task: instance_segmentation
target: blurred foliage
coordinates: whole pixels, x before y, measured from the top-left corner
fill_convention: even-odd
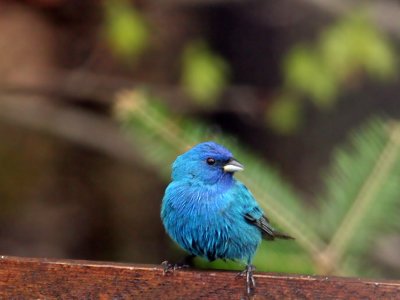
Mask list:
[[[311,256],[307,255],[305,251],[297,244],[292,242],[285,242],[281,241],[275,242],[268,242],[263,240],[254,258],[254,264],[257,268],[258,271],[271,272],[306,274],[315,274],[314,264]],[[202,258],[196,257],[195,262],[196,266],[207,269],[225,269],[243,271],[243,265],[236,262],[230,261],[217,260],[212,262],[210,262]]]
[[[322,32],[316,42],[309,44],[302,43],[293,47],[285,57],[283,63],[283,87],[265,113],[266,123],[277,132],[283,134],[291,134],[300,128],[304,120],[303,112],[306,101],[310,101],[320,109],[325,110],[333,107],[341,93],[358,81],[367,76],[375,80],[389,80],[395,75],[397,62],[395,52],[388,40],[369,19],[367,14],[357,12],[340,19]],[[191,99],[201,106],[214,106],[229,83],[230,68],[228,63],[220,56],[213,52],[204,40],[196,40],[187,43],[182,54],[181,85]],[[150,28],[145,19],[128,1],[108,0],[104,2],[105,25],[104,32],[110,46],[116,56],[127,61],[135,61],[149,45]]]
[[[304,99],[308,99],[321,109],[328,109],[334,105],[339,94],[354,82],[355,78],[365,74],[374,79],[385,80],[391,79],[396,72],[396,55],[388,40],[369,20],[366,15],[359,13],[353,13],[324,30],[317,41],[312,45],[302,44],[291,49],[284,60],[283,69],[284,85],[282,94],[291,96],[278,97],[273,106],[281,117],[275,117],[272,112],[267,112],[267,121],[271,127],[284,134],[290,134],[298,128],[302,121],[301,114],[296,110],[301,109],[300,102],[304,104]]]
[[[227,86],[229,69],[228,64],[219,56],[211,51],[204,41],[197,41],[187,44],[183,54],[182,85],[190,97],[201,105],[209,106],[213,104],[217,101],[223,90]]]
[[[321,107],[326,107],[333,104],[332,103],[338,91],[338,79],[333,72],[327,68],[326,64],[319,52],[310,47],[304,46],[300,46],[294,47],[289,54],[285,62],[284,75],[288,89],[294,91],[298,94],[307,96],[317,105]]]
[[[200,105],[211,106],[216,102],[227,85],[229,74],[229,65],[222,57],[213,52],[204,40],[196,40],[187,43],[182,54],[181,85],[191,99]],[[150,26],[140,12],[135,9],[128,1],[108,0],[104,4],[104,33],[107,41],[115,55],[127,62],[134,62],[143,52],[149,45]]]
[[[249,188],[270,217],[275,223],[297,239],[293,242],[283,241],[272,243],[264,242],[256,256],[255,263],[259,270],[347,275],[352,274],[379,273],[372,266],[363,264],[361,260],[368,256],[374,245],[374,237],[400,229],[396,216],[400,213],[396,201],[400,196],[398,186],[400,170],[400,126],[398,122],[375,119],[370,121],[360,130],[354,133],[349,143],[335,152],[331,169],[325,180],[327,191],[318,198],[320,207],[304,207],[302,200],[274,169],[245,149],[232,138],[211,132],[207,126],[195,120],[178,118],[172,114],[156,99],[140,91],[127,92],[119,94],[115,112],[126,133],[134,138],[136,144],[139,144],[144,158],[168,179],[170,175],[170,165],[178,155],[197,143],[207,140],[214,140],[226,146],[246,165],[246,171],[238,176]],[[238,269],[238,265],[233,263],[215,262],[211,264],[200,260],[198,265]],[[353,262],[350,269],[348,261]]]
[[[109,45],[116,56],[127,61],[134,61],[145,50],[148,45],[149,35],[149,28],[145,20],[142,16],[128,1],[114,0],[108,0],[104,2],[104,33]]]
[[[400,192],[399,188],[400,176],[400,123],[392,121],[382,122],[374,120],[356,133],[352,134],[349,145],[345,147],[337,149],[333,157],[333,166],[325,179],[326,192],[318,197],[318,202],[321,206],[319,218],[313,218],[316,222],[314,226],[323,239],[331,242],[324,253],[337,261],[352,259],[352,263],[357,270],[349,270],[355,274],[367,272],[363,262],[369,245],[373,245],[376,238],[383,234],[398,232],[400,228],[398,217],[400,212],[399,201]]]
[[[283,93],[276,97],[275,101],[273,101],[267,109],[266,114],[266,119],[268,123],[273,124],[279,124],[275,129],[280,133],[291,133],[294,129],[298,129],[300,125],[303,118],[303,106],[301,101],[293,95],[288,93]]]

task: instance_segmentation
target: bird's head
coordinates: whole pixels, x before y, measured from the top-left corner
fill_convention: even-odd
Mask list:
[[[233,173],[237,171],[242,171],[244,168],[233,156],[231,152],[222,146],[214,142],[205,142],[197,145],[183,154],[177,157],[173,165],[172,176],[173,180],[191,179],[198,180],[204,184],[213,184],[219,181],[228,182],[232,179]]]

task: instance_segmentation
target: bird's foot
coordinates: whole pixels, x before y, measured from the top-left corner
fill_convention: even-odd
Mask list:
[[[253,275],[253,271],[255,271],[255,267],[254,266],[249,264],[248,266],[247,264],[245,269],[237,275],[237,277],[241,277],[246,276],[246,291],[249,296],[255,288],[256,287],[255,280]]]
[[[170,263],[167,261],[163,261],[161,264],[163,268],[163,273],[164,275],[171,274],[176,270],[185,268],[189,268],[190,266],[186,264],[174,264]]]

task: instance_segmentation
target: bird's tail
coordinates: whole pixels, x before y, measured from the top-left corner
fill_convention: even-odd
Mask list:
[[[274,238],[289,239],[294,239],[294,238],[285,233],[283,233],[275,230],[273,231],[274,237]]]

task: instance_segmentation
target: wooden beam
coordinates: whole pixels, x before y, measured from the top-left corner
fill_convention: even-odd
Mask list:
[[[237,278],[237,272],[220,271],[178,270],[169,275],[163,275],[163,267],[159,266],[68,260],[56,260],[32,258],[25,258],[0,256],[0,299],[200,299],[242,299],[245,295],[245,278]],[[400,281],[377,280],[316,276],[289,275],[266,273],[256,273],[255,277],[257,286],[253,299],[400,299]]]

